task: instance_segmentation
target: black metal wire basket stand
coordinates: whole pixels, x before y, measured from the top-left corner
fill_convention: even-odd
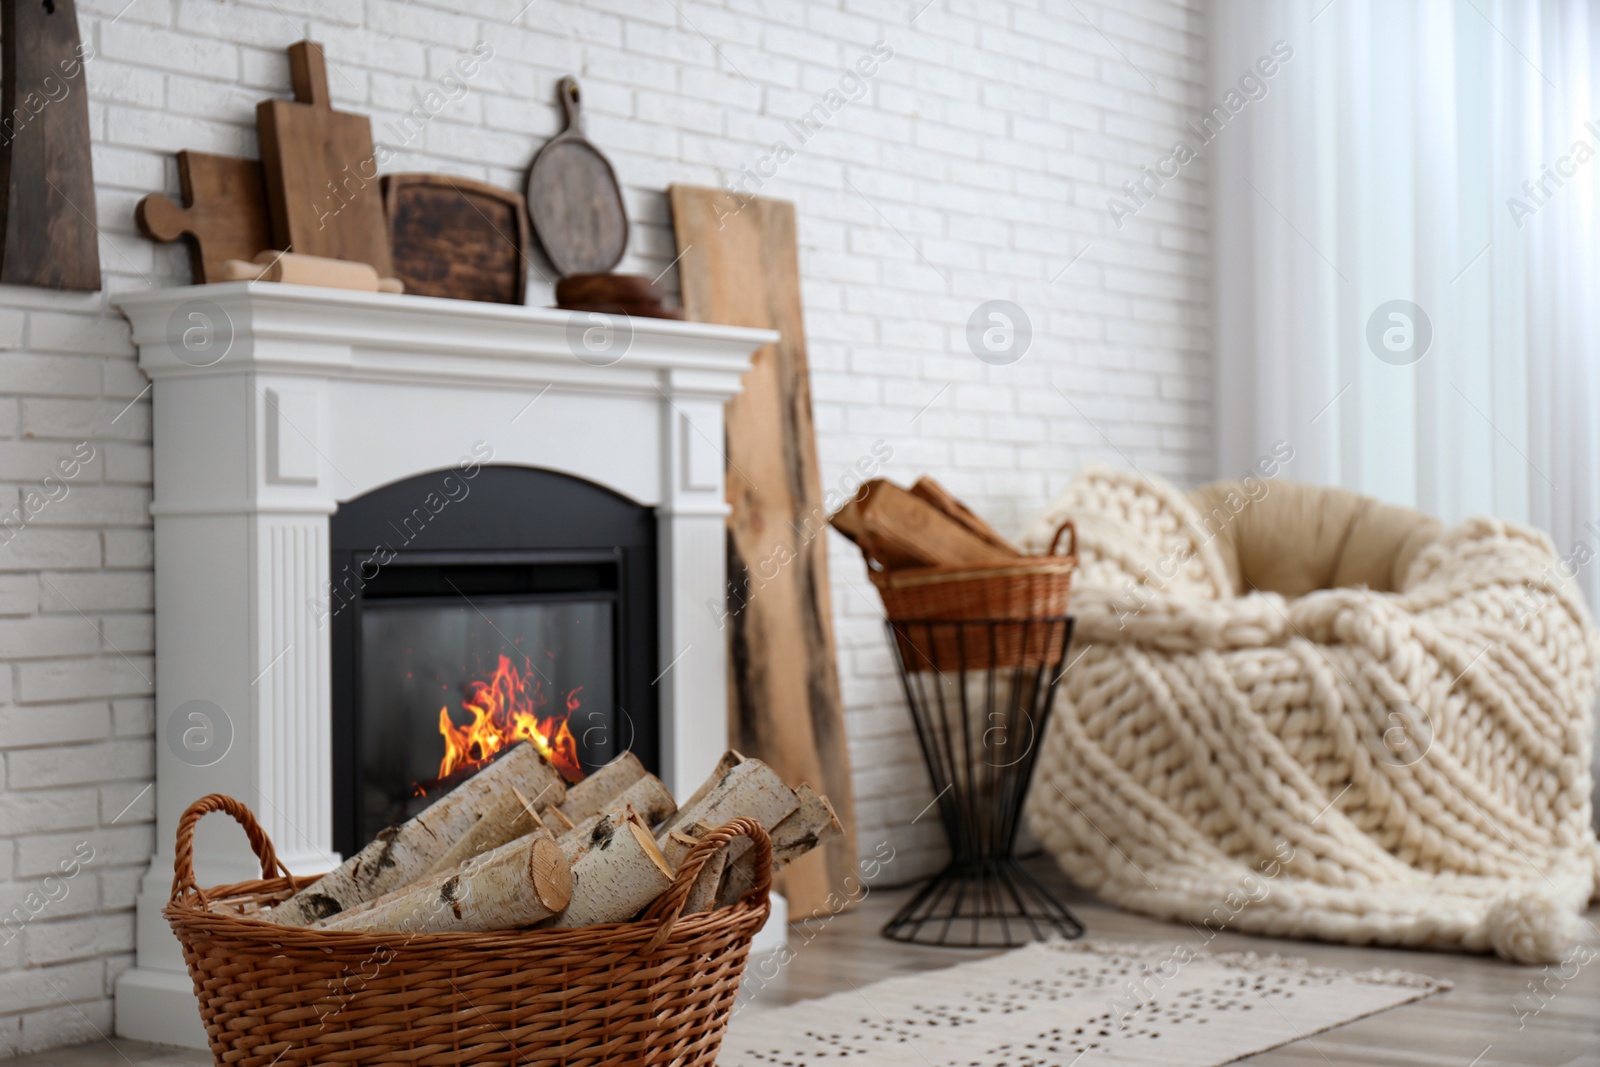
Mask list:
[[[1073,620],[1068,615],[1027,619],[967,620],[889,620],[889,635],[952,858],[882,929],[885,937],[900,941],[952,947],[1014,947],[1050,935],[1078,938],[1085,931],[1069,909],[1016,859],[1016,844],[1024,801],[1071,640]]]

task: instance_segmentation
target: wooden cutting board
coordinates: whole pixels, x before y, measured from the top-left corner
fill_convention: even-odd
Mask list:
[[[369,118],[332,109],[322,45],[304,40],[288,48],[295,100],[267,100],[258,105],[257,114],[260,148],[275,247],[297,253],[368,263],[383,277],[393,276],[393,269]]]
[[[93,292],[101,287],[89,118],[83,59],[74,0],[53,0],[47,3],[6,0],[0,4],[0,112],[6,123],[0,134],[0,282]]]
[[[674,185],[670,188],[684,309],[691,320],[780,330],[781,341],[757,351],[742,392],[727,404],[728,526],[730,669],[730,724],[734,747],[769,763],[792,784],[807,781],[832,801],[846,833],[788,867],[778,879],[796,921],[843,899],[858,896],[857,865],[852,783],[835,656],[821,485],[813,429],[808,366],[801,308],[794,206],[786,201],[752,197],[738,214],[726,212],[727,190]],[[770,580],[751,581],[752,569],[772,559],[788,560]]]
[[[397,174],[383,177],[382,184],[396,277],[404,283],[407,293],[447,298],[518,304],[525,301],[530,226],[522,194],[464,178],[440,174]]]
[[[559,92],[568,126],[540,149],[530,168],[526,196],[532,227],[553,267],[562,275],[609,272],[619,263],[627,247],[628,222],[620,186],[610,162],[584,135],[580,88],[575,78],[561,78]]]
[[[151,194],[140,201],[134,213],[141,232],[152,240],[168,242],[187,236],[194,283],[225,281],[223,265],[228,260],[252,261],[258,253],[273,247],[262,166],[254,160],[181,150],[177,155],[182,206],[163,194]]]

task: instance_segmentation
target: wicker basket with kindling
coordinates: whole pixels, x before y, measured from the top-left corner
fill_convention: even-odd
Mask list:
[[[768,834],[755,819],[736,818],[705,837],[681,864],[672,887],[637,921],[559,930],[513,930],[489,933],[347,933],[281,925],[256,917],[315,879],[290,877],[248,807],[233,798],[214,793],[189,807],[178,826],[174,886],[164,913],[181,943],[216,1064],[231,1067],[404,1064],[427,1067],[497,1064],[550,1067],[652,1064],[713,1067],[740,982],[752,937],[768,917],[772,853]],[[213,811],[227,812],[243,826],[264,871],[261,879],[203,890],[195,884],[192,840],[198,820]],[[756,883],[737,903],[700,914],[681,914],[702,866],[741,835],[754,843]]]
[[[872,581],[879,591],[907,670],[932,669],[934,664],[976,670],[997,667],[1025,667],[1057,663],[1062,658],[1071,579],[1076,566],[1076,531],[1071,519],[1060,524],[1047,554],[986,563],[889,569],[874,554],[870,536],[863,547]],[[994,626],[960,626],[964,623],[998,623]],[[1066,551],[1061,551],[1063,537],[1067,538]]]

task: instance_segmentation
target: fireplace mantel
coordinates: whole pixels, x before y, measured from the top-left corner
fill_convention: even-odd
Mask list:
[[[176,821],[190,801],[213,791],[234,794],[254,809],[289,869],[300,875],[326,870],[339,860],[331,851],[329,631],[317,605],[326,605],[329,517],[343,502],[412,475],[475,462],[548,468],[587,479],[657,511],[659,532],[662,778],[677,793],[703,780],[726,745],[726,645],[714,610],[725,590],[723,404],[738,391],[754,350],[777,339],[773,331],[255,282],[142,291],[118,297],[153,391],[157,695],[157,852],[139,897],[138,964],[118,982],[117,1029],[125,1036],[191,1044],[201,1039],[190,983],[160,909],[169,892]],[[259,869],[239,832],[212,819],[202,826],[196,849],[201,885],[258,877]],[[195,707],[222,720],[198,752],[181,740]]]
[[[431,456],[434,467],[449,467],[475,440],[505,439],[494,461],[547,466],[588,477],[646,505],[722,514],[720,405],[737,392],[753,350],[776,339],[775,332],[656,319],[598,317],[561,310],[252,282],[144,291],[115,301],[131,322],[141,368],[155,385],[156,500],[151,513],[270,513],[316,500],[326,507],[423,469],[409,458],[449,437],[461,445],[454,454]],[[168,446],[203,442],[214,448],[237,444],[234,468],[212,454],[185,457]],[[227,442],[188,420],[202,414],[232,427]],[[682,476],[652,465],[670,450]],[[590,415],[628,420],[606,427],[586,422]],[[200,397],[232,410],[196,411]],[[284,472],[285,459],[314,469]],[[166,411],[180,411],[185,421],[166,420]]]

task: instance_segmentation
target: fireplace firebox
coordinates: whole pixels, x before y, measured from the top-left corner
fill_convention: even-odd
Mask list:
[[[323,608],[332,628],[334,845],[350,856],[386,826],[411,815],[511,744],[524,739],[539,745],[572,781],[624,751],[632,751],[654,770],[657,764],[656,518],[653,511],[579,478],[540,469],[466,465],[406,479],[343,504],[330,521],[330,596]]]

